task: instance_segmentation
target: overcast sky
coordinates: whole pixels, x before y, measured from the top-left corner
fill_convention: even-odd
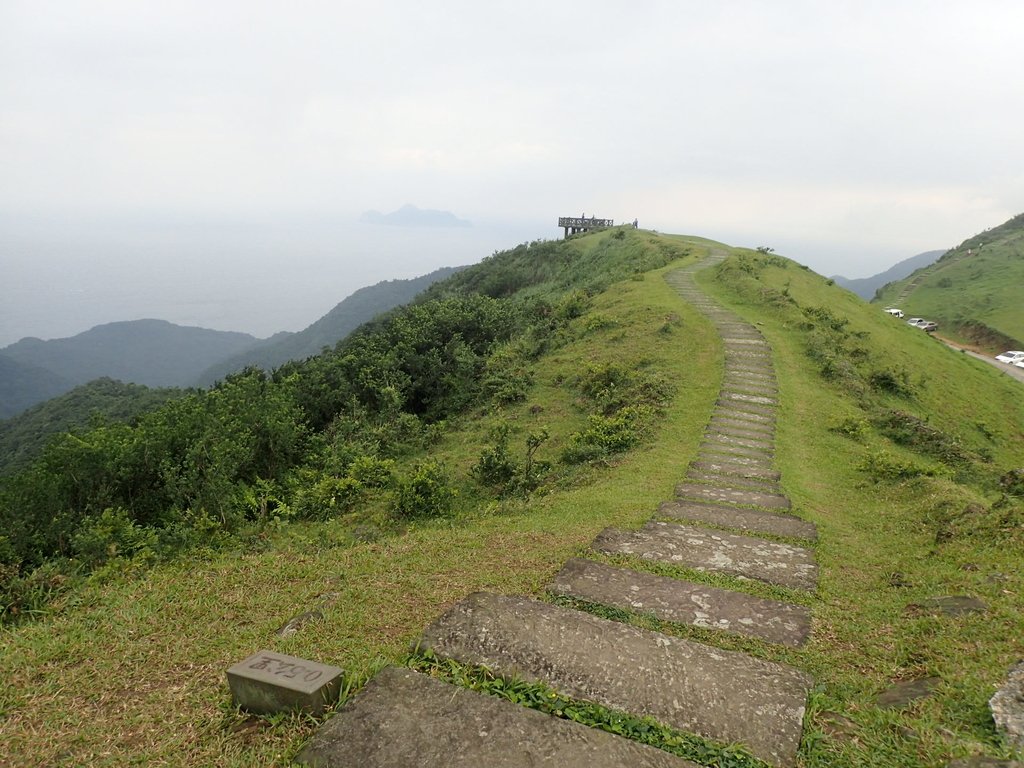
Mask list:
[[[222,258],[225,273],[251,260],[256,235],[229,232],[258,221],[276,232],[260,257],[302,267],[307,253],[353,267],[322,310],[365,283],[423,273],[443,263],[466,263],[527,238],[557,237],[556,216],[584,212],[748,246],[769,245],[822,273],[865,277],[924,250],[945,249],[1024,210],[1024,44],[1024,4],[1016,0],[754,1],[514,2],[260,2],[256,0],[0,0],[0,226],[0,266],[18,277],[18,299],[47,308],[69,263],[93,262],[115,245],[144,269],[125,284],[145,279],[145,260],[175,258],[166,223],[190,232],[191,258],[211,227],[232,245],[203,258]],[[391,211],[406,203],[453,212],[477,225],[412,262],[389,247],[373,252],[371,232],[349,240],[335,232],[318,243],[301,222],[354,221],[364,209]],[[45,332],[0,309],[0,343]],[[270,331],[240,317],[227,330]],[[29,267],[47,276],[38,287],[25,276]]]

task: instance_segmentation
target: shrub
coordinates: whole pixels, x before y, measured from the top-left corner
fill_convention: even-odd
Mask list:
[[[447,515],[451,510],[457,491],[449,485],[448,479],[442,466],[434,460],[427,460],[416,465],[411,475],[397,481],[392,510],[398,517],[408,519],[438,517]]]
[[[157,544],[157,533],[152,529],[141,526],[132,521],[127,511],[120,507],[105,509],[98,517],[86,523],[72,538],[72,550],[82,560],[93,567],[118,557],[129,559],[139,557],[144,559],[154,557],[154,549]]]
[[[572,434],[569,443],[563,451],[562,458],[566,463],[580,463],[627,450],[641,440],[647,422],[653,415],[653,410],[648,406],[640,405],[624,407],[613,416],[593,415],[589,418],[589,425],[586,430]]]
[[[857,468],[866,473],[877,481],[897,481],[920,476],[935,476],[943,474],[940,468],[934,467],[929,467],[897,457],[887,452],[880,451],[867,454]]]

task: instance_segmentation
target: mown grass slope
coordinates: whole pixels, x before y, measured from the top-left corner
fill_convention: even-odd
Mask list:
[[[908,316],[922,316],[940,323],[940,331],[959,341],[975,344],[992,353],[1024,347],[1024,299],[1021,292],[1024,285],[1024,213],[1001,225],[974,236],[949,251],[933,265],[917,271],[909,277],[884,287],[875,301],[885,306],[899,305]]]

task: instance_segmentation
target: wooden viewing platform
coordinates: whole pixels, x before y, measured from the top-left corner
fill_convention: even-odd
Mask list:
[[[571,234],[575,234],[614,226],[614,221],[611,219],[599,219],[595,217],[559,217],[558,222],[558,226],[564,228],[566,238]]]

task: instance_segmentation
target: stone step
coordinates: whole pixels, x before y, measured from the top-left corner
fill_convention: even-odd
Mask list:
[[[681,483],[674,488],[676,495],[683,498],[721,503],[787,510],[791,508],[791,502],[786,496],[779,494],[760,492],[727,487],[720,487],[690,483]]]
[[[777,403],[776,399],[772,397],[760,394],[754,394],[734,391],[727,389],[723,389],[720,393],[720,398],[727,401],[737,401],[745,404],[749,403],[776,407]]]
[[[753,437],[742,437],[723,432],[718,432],[710,428],[705,434],[706,440],[723,444],[748,448],[770,451],[774,449],[774,439],[765,436]]]
[[[719,450],[717,446],[711,445],[703,445],[698,449],[698,461],[716,463],[725,462],[742,465],[749,468],[763,470],[774,470],[772,459],[765,456],[751,456]]]
[[[607,565],[583,559],[569,560],[547,588],[549,592],[601,605],[651,614],[660,620],[734,633],[799,648],[806,640],[810,631],[809,611],[804,607],[778,601],[763,599],[737,592]]]
[[[813,590],[818,579],[812,551],[791,545],[689,525],[650,521],[639,531],[628,531],[609,528],[601,532],[592,545],[595,550],[608,554],[625,554],[638,556],[644,559],[682,566],[701,571],[719,572],[802,590]]]
[[[486,666],[497,674],[546,683],[565,694],[637,715],[648,715],[663,724],[722,742],[741,742],[760,758],[778,766],[793,766],[800,738],[806,697],[813,679],[796,669],[604,619],[581,612],[522,597],[475,593],[456,605],[426,629],[419,648],[462,662]]]
[[[759,393],[774,395],[778,394],[778,387],[773,381],[762,378],[749,377],[733,372],[725,374],[723,378],[723,388],[733,390],[749,391],[753,390]]]
[[[764,417],[768,420],[773,420],[776,410],[775,406],[771,405],[760,404],[736,398],[734,399],[720,397],[716,402],[716,409],[719,408],[730,410],[745,414],[745,417],[749,418],[749,414],[759,415]]]
[[[658,509],[657,516],[712,525],[739,530],[748,533],[776,535],[784,537],[813,541],[817,539],[817,530],[814,524],[788,514],[755,510],[720,504],[680,500],[663,502]]]
[[[712,414],[712,418],[709,424],[721,423],[726,426],[770,434],[774,434],[773,420],[753,420],[749,418],[743,413],[738,413],[735,411],[723,411],[717,410]]]
[[[729,420],[713,418],[708,424],[707,433],[728,435],[733,437],[757,440],[771,444],[774,440],[773,432],[755,428],[749,424],[739,423]]]
[[[710,460],[703,458],[695,461],[691,464],[691,468],[714,473],[735,475],[746,478],[756,478],[773,481],[778,481],[782,474],[776,470],[759,466],[739,463],[735,461],[719,460]]]
[[[389,667],[380,672],[320,728],[296,759],[300,764],[321,768],[401,768],[415,766],[448,766],[452,768],[476,768],[480,766],[504,766],[508,768],[546,764],[577,768],[616,767],[626,765],[649,766],[653,768],[696,768],[695,764],[660,750],[599,730],[522,707],[494,696],[463,689],[406,668]]]
[[[745,477],[738,474],[709,471],[705,471],[691,465],[686,475],[686,479],[694,482],[706,484],[713,486],[721,485],[770,493],[778,493],[780,489],[777,483],[770,479]]]
[[[752,422],[771,428],[775,421],[774,414],[757,413],[752,411],[746,410],[738,403],[718,403],[712,415],[715,417]]]
[[[739,348],[760,349],[770,352],[770,347],[763,338],[747,337],[731,334],[723,335],[722,341],[726,348],[733,347]]]
[[[741,380],[772,386],[776,385],[776,379],[773,373],[754,372],[738,370],[734,370],[726,371],[726,376]]]
[[[760,449],[728,443],[711,436],[706,436],[700,446],[700,450],[709,450],[724,454],[731,455],[769,462],[773,459],[773,449]]]

